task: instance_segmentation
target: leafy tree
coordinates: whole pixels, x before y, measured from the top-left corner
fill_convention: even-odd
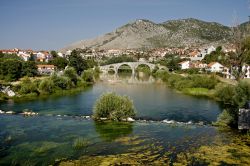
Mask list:
[[[30,55],[29,61],[35,61],[36,59],[35,55],[32,53]]]
[[[94,82],[94,71],[91,69],[87,69],[89,70],[85,70],[82,75],[82,79],[87,82]]]
[[[69,57],[69,66],[73,67],[76,71],[78,75],[81,75],[82,72],[88,68],[87,63],[82,57],[81,57],[79,52],[75,50],[74,49]]]
[[[78,76],[74,68],[70,67],[68,67],[64,72],[64,76],[69,78],[74,85],[75,87],[77,84],[78,80]]]
[[[54,83],[55,86],[59,88],[64,90],[65,89],[71,89],[69,88],[73,87],[73,83],[72,83],[70,78],[63,76],[59,76],[55,74],[54,73],[51,77],[51,79]]]
[[[3,62],[1,66],[3,67],[5,71],[4,74],[6,74],[5,79],[9,80],[7,81],[12,81],[16,80],[20,78],[22,74],[22,62],[18,60],[14,59],[8,59]]]
[[[170,69],[168,70],[179,70],[180,68],[178,63],[182,62],[181,61],[181,58],[180,60],[179,56],[173,54],[169,55],[167,55],[169,54],[165,55],[165,66],[168,66],[166,67]],[[164,63],[161,64],[164,65]]]
[[[56,66],[58,66],[56,67],[60,70],[66,69],[64,68],[66,67],[68,63],[67,59],[60,57],[54,57],[56,58],[52,58],[54,59],[50,61],[50,63]]]
[[[22,69],[22,76],[34,77],[35,76],[38,74],[36,63],[33,61],[26,61],[28,62],[23,62]]]
[[[114,64],[114,63],[129,62],[135,62],[135,59],[132,57],[126,55],[123,55],[121,56],[116,57],[114,56],[105,61],[103,65]]]
[[[58,53],[55,51],[53,50],[49,53],[51,54],[53,58],[57,58],[58,57]]]
[[[0,58],[3,58],[4,56],[4,52],[3,54],[1,50],[0,53]]]

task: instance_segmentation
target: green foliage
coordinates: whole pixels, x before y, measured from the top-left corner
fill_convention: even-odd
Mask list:
[[[93,83],[95,79],[94,78],[94,70],[90,69],[86,70],[85,70],[82,75],[83,76],[81,76],[84,81],[87,82],[92,82]]]
[[[182,70],[182,72],[190,74],[199,74],[200,69],[195,68],[192,68],[188,69]]]
[[[214,123],[213,124],[217,126],[224,127],[233,126],[238,123],[237,122],[237,120],[236,122],[237,116],[235,119],[235,114],[233,113],[237,111],[234,111],[231,110],[230,112],[230,109],[225,109],[218,117],[216,122]]]
[[[150,68],[146,65],[139,65],[136,70],[138,72],[143,72],[149,74],[151,74],[151,72]]]
[[[34,77],[35,76],[38,74],[37,69],[36,63],[32,61],[26,61],[28,62],[23,62],[22,69],[22,76]]]
[[[74,87],[74,85],[71,81],[70,78],[63,76],[58,76],[55,74],[53,74],[50,78],[54,83],[55,87],[57,87],[63,90],[69,89],[73,87]]]
[[[53,58],[57,58],[58,56],[57,52],[53,50],[53,51],[50,52],[50,54],[51,54]]]
[[[9,81],[13,81],[19,79],[22,75],[22,62],[18,60],[14,59],[8,59],[3,62],[2,61],[1,68],[1,75],[3,75],[6,80]]]
[[[196,75],[191,75],[186,77],[180,76],[182,75],[172,74],[168,74],[165,79],[166,82],[172,87],[176,89],[181,90],[188,88],[199,88],[214,89],[218,82],[218,81],[214,76]]]
[[[235,91],[235,87],[231,85],[227,85],[225,86],[221,84],[216,87],[216,91],[215,95],[218,99],[219,100],[223,102],[224,104],[229,105],[233,105],[234,103],[232,99],[233,95],[234,97]]]
[[[24,78],[19,86],[20,86],[20,88],[18,92],[19,94],[24,95],[22,94],[37,93],[35,94],[39,95],[38,87],[37,83],[32,81],[27,77],[25,78]]]
[[[125,55],[120,56],[116,57],[114,56],[105,61],[102,65],[107,65],[116,63],[127,62],[135,62],[136,60],[132,57]]]
[[[74,86],[76,86],[78,81],[78,76],[74,68],[70,67],[66,69],[65,70],[63,76],[64,74],[64,76],[69,78],[71,81],[72,83],[73,81]]]
[[[0,79],[3,79],[7,81],[14,81],[24,76],[36,76],[37,74],[37,68],[35,64],[35,62],[28,61],[28,62],[23,61],[22,59],[15,54],[1,54],[0,65]]]
[[[106,93],[108,94],[103,94],[96,102],[93,110],[94,116],[97,119],[102,118],[106,118],[110,120],[119,121],[120,121],[129,117],[134,117],[135,115],[135,109],[132,101],[126,96],[121,96],[117,95],[114,93]]]
[[[232,127],[237,127],[238,116],[238,112],[239,108],[244,108],[249,100],[250,100],[250,84],[244,81],[240,81],[236,86],[231,86],[229,85],[216,87],[216,91],[215,95],[219,101],[221,101],[227,111],[226,115],[222,115],[223,118],[219,118],[217,122],[217,123],[221,125],[222,124],[225,122],[228,122],[224,125],[229,125]]]
[[[60,70],[66,69],[64,68],[66,67],[68,63],[67,59],[60,57],[54,57],[56,58],[52,58],[54,59],[50,61],[50,63],[56,66],[58,66],[56,67]]]
[[[80,75],[81,75],[82,72],[88,68],[88,64],[87,64],[86,60],[85,60],[81,57],[80,52],[76,51],[78,50],[73,50],[70,56],[69,57],[69,66],[73,67],[79,76]]]
[[[45,93],[49,94],[53,93],[55,90],[55,86],[54,82],[50,79],[44,79],[44,81],[43,79],[39,85],[39,89],[41,92],[47,94]]]
[[[179,64],[177,64],[181,62],[181,61],[180,57],[175,55],[165,55],[166,66],[167,66],[170,71],[177,70],[181,69],[180,68]]]
[[[250,84],[244,81],[240,81],[242,82],[239,82],[235,89],[235,94],[233,98],[234,101],[236,105],[240,108],[244,107],[250,99]]]

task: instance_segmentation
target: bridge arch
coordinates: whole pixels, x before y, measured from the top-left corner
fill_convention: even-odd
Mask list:
[[[137,66],[144,65],[145,65],[149,67],[151,72],[156,68],[154,67],[158,66],[159,69],[162,69],[167,70],[167,68],[163,66],[149,63],[145,62],[121,62],[123,63],[109,64],[111,65],[100,66],[100,70],[102,70],[104,72],[108,72],[108,70],[113,69],[117,75],[119,69],[122,65],[126,65],[130,67],[132,71],[133,76],[135,74],[135,70],[139,67]]]
[[[145,65],[143,66],[147,66],[150,70],[152,72],[155,66],[154,64],[147,63],[141,62],[135,65],[135,70],[140,66]]]
[[[128,63],[120,63],[120,64],[116,66],[116,68],[117,72],[116,70],[117,74],[120,68],[121,69],[122,66],[128,66],[131,70],[133,74],[134,67],[130,64]]]

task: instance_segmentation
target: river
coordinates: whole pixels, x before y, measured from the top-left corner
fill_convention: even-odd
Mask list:
[[[24,117],[20,115],[0,115],[0,165],[13,165],[17,164],[24,165],[43,165],[56,164],[66,160],[73,160],[85,156],[86,166],[91,163],[86,157],[91,157],[94,161],[97,157],[115,155],[132,155],[141,153],[147,162],[159,161],[166,162],[163,158],[173,161],[176,154],[193,148],[212,143],[214,139],[222,134],[210,125],[217,117],[222,110],[216,102],[205,98],[196,98],[178,93],[159,81],[154,82],[142,80],[120,79],[109,78],[98,82],[80,93],[72,95],[68,95],[60,97],[49,97],[45,99],[39,99],[35,101],[19,102],[11,102],[1,103],[0,109],[5,110],[21,111],[25,109],[29,109],[39,113],[39,116],[29,117]],[[93,106],[97,98],[104,92],[114,92],[118,94],[129,96],[133,101],[137,110],[136,121],[132,123],[97,123],[92,120],[81,117],[91,115]],[[174,121],[175,123],[167,124]]]

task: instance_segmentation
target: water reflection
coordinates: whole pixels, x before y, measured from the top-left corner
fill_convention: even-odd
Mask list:
[[[133,132],[133,125],[132,123],[122,122],[95,122],[94,124],[96,132],[100,135],[100,139],[101,138],[105,141],[110,142],[118,138],[122,137],[127,136]]]

